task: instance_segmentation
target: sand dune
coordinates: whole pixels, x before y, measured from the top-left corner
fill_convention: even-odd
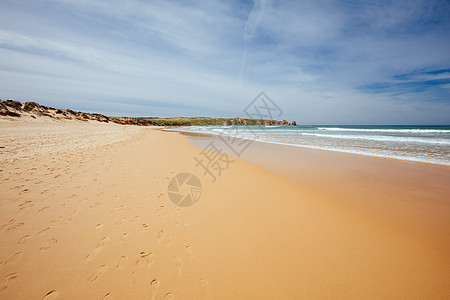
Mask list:
[[[375,216],[369,218],[343,206],[334,204],[331,197],[321,197],[302,186],[249,163],[235,159],[230,168],[214,183],[197,168],[193,159],[202,150],[191,145],[178,133],[161,131],[155,128],[126,126],[91,122],[27,120],[13,121],[4,118],[0,123],[0,186],[0,299],[285,299],[316,298],[445,298],[449,296],[450,261],[447,243],[426,243],[411,232],[407,234],[391,223],[385,224]],[[201,181],[203,189],[200,200],[191,207],[183,208],[176,206],[168,199],[167,186],[173,176],[183,172],[195,173]]]

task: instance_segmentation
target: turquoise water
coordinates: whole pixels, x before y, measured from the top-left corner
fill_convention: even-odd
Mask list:
[[[212,127],[184,127],[180,130],[190,132],[207,133],[253,140],[319,149],[352,153],[427,163],[446,165],[450,165],[450,126],[357,126],[327,125],[315,126],[277,126],[255,127],[216,126]]]

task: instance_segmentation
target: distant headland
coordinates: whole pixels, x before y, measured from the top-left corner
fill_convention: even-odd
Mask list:
[[[53,119],[70,120],[76,120],[86,122],[90,121],[109,122],[125,125],[154,126],[245,126],[297,126],[296,121],[289,122],[285,120],[280,121],[276,120],[241,118],[221,118],[199,117],[171,117],[167,118],[151,117],[116,117],[108,116],[96,113],[91,113],[76,111],[69,109],[59,109],[41,105],[35,102],[27,102],[23,103],[19,101],[11,100],[0,100],[0,116],[6,116],[15,117],[28,116],[33,118],[40,117],[48,117]]]

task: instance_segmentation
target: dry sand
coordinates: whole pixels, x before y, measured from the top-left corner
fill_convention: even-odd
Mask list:
[[[420,232],[412,222],[393,222],[384,204],[395,201],[400,193],[386,189],[382,204],[383,209],[373,211],[373,202],[367,206],[342,192],[348,183],[347,170],[331,162],[343,160],[342,156],[332,153],[329,161],[315,162],[331,174],[298,175],[305,181],[295,182],[256,165],[236,159],[214,184],[196,167],[193,159],[202,150],[190,145],[182,135],[149,128],[100,123],[80,123],[73,121],[20,120],[2,119],[0,123],[0,191],[0,299],[290,299],[331,298],[442,299],[450,297],[450,266],[448,224],[443,217],[447,217],[449,188],[440,183],[437,190],[428,192],[441,197],[440,209],[424,209],[418,219]],[[182,172],[191,172],[198,176],[203,186],[203,193],[196,205],[180,209],[168,200],[167,186],[171,177]],[[384,181],[380,181],[374,158],[347,158],[346,162],[365,165],[365,173],[351,183],[354,195],[375,195]],[[410,211],[417,211],[428,199],[423,190],[412,201],[398,200],[400,208],[410,207],[403,219],[401,208],[396,211],[402,220],[410,220]],[[448,182],[449,169],[438,169],[440,174],[418,167],[411,172],[424,172],[430,176],[441,176],[440,182]],[[317,190],[317,186],[327,185],[332,174],[341,188],[335,194],[331,193],[331,187]],[[414,185],[407,175],[402,184]],[[392,164],[392,172],[400,172],[396,164]]]

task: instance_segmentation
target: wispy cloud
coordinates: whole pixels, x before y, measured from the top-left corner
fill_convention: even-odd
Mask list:
[[[252,9],[248,17],[247,21],[245,25],[243,39],[244,43],[240,73],[239,74],[239,80],[241,84],[242,82],[245,70],[246,59],[247,53],[247,45],[255,34],[255,32],[260,25],[271,3],[271,0],[254,0],[254,4]]]
[[[77,45],[72,45],[46,39],[42,39],[23,35],[10,31],[0,30],[0,47],[13,50],[38,54],[38,55],[42,55],[62,58],[82,62],[99,64],[102,63],[102,56],[93,49],[90,49],[86,47],[81,47]]]
[[[248,41],[254,36],[255,32],[261,23],[267,10],[269,9],[269,5],[271,4],[271,0],[254,0],[254,5],[250,13],[245,26],[244,33],[244,41]]]

